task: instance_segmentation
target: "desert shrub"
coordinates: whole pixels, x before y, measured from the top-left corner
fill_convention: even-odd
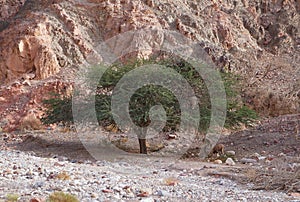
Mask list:
[[[275,159],[268,164],[263,165],[259,168],[252,169],[246,173],[247,178],[244,183],[249,183],[249,181],[253,183],[253,189],[258,190],[269,190],[284,191],[287,193],[295,192],[295,193],[299,192],[300,188],[300,172],[299,159],[296,158],[292,159],[288,157],[281,158]],[[291,159],[292,161],[294,163],[291,163]]]
[[[242,124],[248,126],[256,120],[258,119],[258,116],[256,112],[244,104],[244,103],[241,97],[241,92],[240,85],[241,87],[240,79],[238,76],[231,73],[221,73],[221,76],[223,80],[226,94],[227,98],[227,114],[225,123],[225,127],[228,128],[232,128],[237,127]]]
[[[62,122],[65,123],[72,123],[73,121],[72,108],[72,97],[61,96],[58,94],[52,94],[50,99],[43,100],[43,104],[47,106],[47,110],[45,112],[45,116],[40,120],[45,124],[50,124]]]
[[[97,75],[97,71],[102,71],[103,74],[97,86],[97,91],[95,99],[95,108],[98,121],[101,125],[106,126],[114,123],[113,115],[111,109],[112,91],[122,77],[130,71],[142,65],[149,64],[157,64],[172,68],[188,81],[189,85],[193,88],[196,96],[199,100],[200,120],[199,127],[199,131],[205,131],[208,127],[210,122],[211,110],[210,97],[205,84],[201,77],[191,64],[183,60],[173,59],[159,61],[151,60],[139,60],[123,64],[113,64],[105,71],[106,67],[102,65],[95,66],[87,73],[87,78]],[[172,92],[162,86],[152,85],[146,85],[134,92],[129,103],[129,113],[132,120],[136,125],[142,126],[146,126],[150,123],[149,112],[151,107],[155,105],[160,104],[166,112],[167,122],[164,131],[174,131],[180,123],[181,112],[179,102]],[[225,127],[235,127],[241,124],[247,125],[254,121],[257,117],[255,112],[243,104],[239,90],[239,78],[229,73],[220,73],[222,77],[227,97],[227,115]],[[57,96],[44,102],[49,106],[45,116],[42,121],[46,124],[60,122],[72,122],[72,97],[61,97]],[[82,114],[88,116],[89,110],[82,108]],[[120,90],[126,92],[128,86],[124,85]],[[168,71],[165,75],[161,75],[161,79],[167,78]],[[192,120],[194,117],[186,117]],[[125,104],[120,100],[120,104]]]
[[[53,193],[48,197],[47,202],[79,202],[79,200],[74,196],[68,193],[60,192],[55,192]]]
[[[241,124],[245,124],[243,125],[249,126],[257,119],[258,119],[257,113],[255,111],[244,105],[238,106],[238,103],[236,102],[232,103],[229,103],[228,109],[227,111],[227,115],[225,123],[225,127],[230,128],[236,127],[240,125]]]
[[[17,194],[7,194],[6,199],[7,202],[17,202],[19,200],[20,196]]]

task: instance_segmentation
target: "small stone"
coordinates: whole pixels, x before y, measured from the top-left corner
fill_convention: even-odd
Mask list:
[[[113,190],[107,189],[102,190],[103,193],[113,193]]]
[[[290,193],[289,194],[289,195],[300,199],[300,193],[294,192]]]
[[[114,195],[111,197],[114,199],[117,199],[112,201],[119,201],[121,198],[122,197],[118,194]]]
[[[144,198],[139,201],[143,202],[152,202],[156,201],[152,198],[150,197],[148,198]]]
[[[42,181],[34,183],[32,187],[35,189],[40,188],[44,186],[44,182],[40,182]]]
[[[57,157],[58,161],[67,161],[69,159],[67,157],[59,156]]]
[[[235,156],[236,152],[235,154],[235,151],[229,150],[231,151],[227,151],[224,153],[228,156]]]
[[[56,163],[55,161],[54,166],[64,167],[63,166],[65,165],[57,162]]]
[[[255,153],[251,156],[258,158],[261,156],[259,153]]]
[[[232,158],[227,158],[225,162],[226,164],[231,166],[235,165],[235,163]]]
[[[240,162],[245,164],[246,163],[257,163],[257,160],[248,158],[242,158],[240,161]]]
[[[90,194],[91,198],[98,198],[98,194],[96,193],[92,193]]]
[[[164,179],[165,184],[169,186],[174,186],[178,184],[178,179],[173,177],[169,177],[169,178]]]
[[[128,192],[124,195],[128,198],[134,198],[135,196],[133,192]]]
[[[213,162],[216,164],[222,164],[223,162],[219,159],[218,159]]]
[[[160,190],[156,192],[156,195],[161,196],[171,197],[172,195],[168,192],[164,190]]]
[[[271,161],[267,159],[266,158],[265,163],[269,163],[267,164],[271,163]]]
[[[152,195],[153,192],[151,188],[144,188],[146,189],[142,189],[141,188],[140,193],[147,193],[148,195]]]
[[[140,193],[136,195],[139,197],[148,197],[149,195],[149,193],[147,192],[140,192]]]
[[[265,156],[261,156],[257,158],[259,161],[262,161],[266,159],[266,157]]]
[[[38,198],[34,198],[30,199],[30,202],[44,202],[45,200]]]
[[[168,134],[168,139],[176,139],[177,138],[176,134]]]

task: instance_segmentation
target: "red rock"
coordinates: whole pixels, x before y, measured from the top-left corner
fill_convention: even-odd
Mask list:
[[[30,202],[45,202],[45,200],[40,198],[34,198],[30,199]]]
[[[103,193],[113,193],[113,190],[107,189],[102,190]]]
[[[300,193],[298,192],[291,192],[293,193],[289,193],[289,195],[300,199]]]
[[[139,197],[148,197],[149,195],[149,193],[147,192],[142,192],[136,195]]]

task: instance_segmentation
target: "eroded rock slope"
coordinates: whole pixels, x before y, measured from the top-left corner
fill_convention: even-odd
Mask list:
[[[96,47],[102,42],[124,32],[143,29],[168,30],[177,31],[193,41],[198,42],[220,69],[240,74],[244,81],[244,98],[251,106],[264,115],[276,115],[300,112],[300,83],[299,79],[300,49],[300,0],[294,0],[244,0],[240,1],[230,0],[197,1],[189,0],[182,1],[176,0],[45,0],[5,0],[0,2],[0,80],[1,84],[0,95],[0,106],[1,127],[8,129],[16,128],[29,113],[39,119],[43,109],[41,102],[44,96],[48,96],[50,91],[67,92],[72,89],[72,79],[77,66],[85,62],[89,55],[95,54],[101,59]],[[150,37],[146,35],[137,37],[132,43],[136,46],[154,47],[160,40],[161,35],[157,34]],[[148,57],[152,52],[148,50],[135,53],[139,57]],[[117,52],[123,44],[121,40],[112,45],[112,49]]]

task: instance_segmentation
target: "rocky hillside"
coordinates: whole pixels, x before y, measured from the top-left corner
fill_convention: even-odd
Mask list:
[[[37,124],[42,113],[43,107],[40,101],[52,91],[69,94],[72,90],[72,76],[77,66],[85,62],[90,54],[98,54],[96,47],[102,42],[127,31],[143,29],[168,30],[177,31],[193,41],[198,42],[220,69],[239,74],[244,82],[244,99],[261,114],[275,116],[282,114],[300,113],[300,0],[244,0],[240,1],[230,0],[136,0],[1,0],[0,5],[0,111],[0,128],[8,130],[13,129],[30,119],[36,119]],[[150,37],[146,35],[141,36],[132,42],[137,46],[143,44],[154,48],[154,41],[161,41],[158,34]],[[141,51],[136,54],[142,57],[150,55],[151,51],[145,52]],[[113,45],[113,50],[118,50],[122,42]]]

